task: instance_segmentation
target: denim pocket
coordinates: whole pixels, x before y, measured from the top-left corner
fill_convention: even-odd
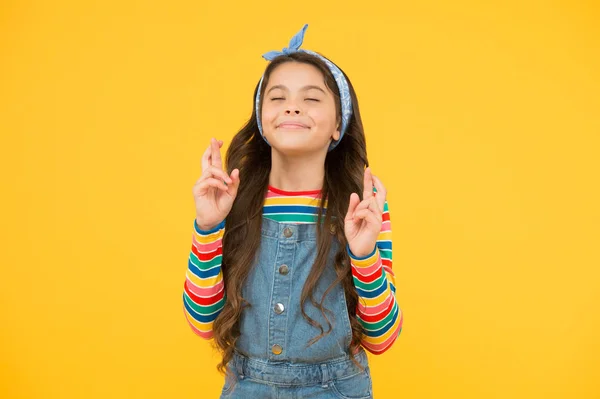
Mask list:
[[[340,399],[372,399],[372,383],[369,370],[367,367],[365,371],[348,378],[334,380],[331,382],[332,390]]]

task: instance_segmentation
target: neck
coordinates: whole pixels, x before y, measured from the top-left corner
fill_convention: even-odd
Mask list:
[[[315,153],[292,156],[288,154],[283,154],[272,148],[272,157],[271,170],[269,178],[269,184],[274,187],[286,191],[303,191],[318,190],[322,189],[324,178],[324,165],[326,153]]]

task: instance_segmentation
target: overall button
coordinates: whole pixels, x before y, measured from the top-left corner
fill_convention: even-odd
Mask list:
[[[272,353],[276,355],[278,355],[282,353],[282,349],[283,349],[280,345],[276,344],[272,346]]]
[[[288,266],[284,264],[279,267],[279,273],[283,275],[287,275],[289,271],[289,270]]]
[[[287,238],[291,237],[293,234],[293,232],[291,228],[287,227],[283,230],[284,237],[285,236]]]
[[[274,308],[274,309],[277,314],[279,314],[283,313],[284,309],[284,305],[280,303],[277,303]]]

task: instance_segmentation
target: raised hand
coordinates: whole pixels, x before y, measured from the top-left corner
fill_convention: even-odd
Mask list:
[[[352,253],[357,257],[363,257],[369,255],[375,248],[382,225],[382,215],[386,198],[386,190],[381,181],[376,176],[372,175],[370,168],[366,168],[364,175],[364,183],[363,200],[361,201],[357,193],[351,193],[348,211],[344,223],[344,227],[345,235]],[[373,193],[373,185],[377,189],[377,193]]]
[[[220,149],[223,144],[222,141],[211,138],[211,142],[202,157],[202,175],[192,188],[196,210],[196,222],[199,228],[203,230],[209,230],[217,226],[220,222],[224,220],[231,210],[240,182],[238,169],[234,169],[230,176],[224,171],[221,156]]]

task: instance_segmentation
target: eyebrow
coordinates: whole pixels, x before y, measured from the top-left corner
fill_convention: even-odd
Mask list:
[[[299,90],[303,91],[307,91],[313,89],[319,90],[325,94],[327,93],[320,87],[315,85],[308,85],[303,87]],[[285,85],[277,85],[273,86],[268,90],[266,94],[267,94],[273,90],[277,89],[281,89],[286,91],[290,91],[289,90]]]

